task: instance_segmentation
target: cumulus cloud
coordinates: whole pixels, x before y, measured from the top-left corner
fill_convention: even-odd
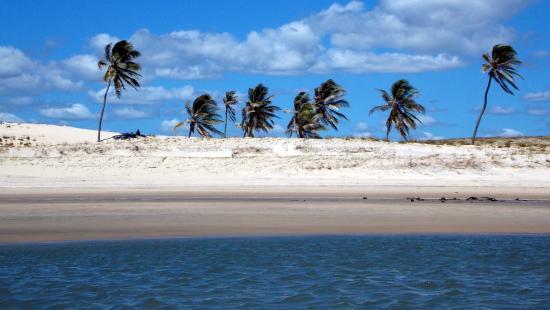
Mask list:
[[[525,1],[519,0],[471,0],[467,1],[447,0],[382,0],[379,4],[370,10],[366,10],[362,2],[352,1],[345,5],[335,4],[308,19],[315,29],[320,32],[329,34],[333,45],[337,47],[354,48],[387,48],[406,49],[423,52],[469,53],[476,54],[499,42],[509,42],[513,37],[513,31],[501,24],[505,19],[518,11],[525,5]]]
[[[550,100],[550,91],[545,91],[543,92],[535,92],[526,94],[524,97],[525,100],[533,102],[549,102]]]
[[[21,123],[25,121],[21,118],[11,113],[6,113],[0,112],[0,122],[19,123]]]
[[[354,127],[354,131],[352,135],[355,137],[371,137],[372,135],[372,133],[368,130],[369,128],[368,124],[365,122],[358,122]]]
[[[147,87],[142,87],[137,90],[130,88],[123,92],[120,98],[116,97],[114,89],[111,87],[108,97],[108,102],[111,103],[138,104],[154,104],[172,100],[190,100],[194,95],[194,88],[191,86],[186,86],[175,88],[166,88],[162,86],[149,86]],[[93,100],[99,103],[103,103],[103,97],[106,89],[105,88],[95,91],[89,91],[88,94]]]
[[[491,114],[501,115],[505,115],[512,114],[516,112],[516,109],[512,107],[494,106],[490,108],[488,112]]]
[[[180,122],[180,120],[176,119],[173,119],[169,120],[163,120],[160,125],[160,129],[162,132],[169,133],[175,133],[174,128],[174,126]],[[178,128],[180,129],[188,129],[189,127],[187,123],[186,123],[182,126]]]
[[[63,61],[62,65],[67,71],[71,73],[75,76],[83,79],[90,80],[101,80],[102,76],[97,65],[99,59],[96,56],[88,54],[82,54],[73,56]]]
[[[79,103],[75,103],[68,107],[50,108],[41,109],[40,114],[46,117],[55,119],[76,120],[82,120],[95,118],[95,115],[89,111],[89,109],[84,105]]]
[[[25,105],[29,104],[33,102],[33,98],[28,96],[24,96],[20,97],[13,97],[6,100],[6,103],[13,105]]]
[[[32,60],[26,56],[23,52],[16,48],[8,46],[0,46],[0,94],[6,94],[11,95],[21,93],[40,93],[44,91],[55,90],[70,91],[82,88],[82,82],[71,80],[66,71],[59,67],[57,63],[53,62],[45,64]]]
[[[419,140],[425,141],[426,140],[440,140],[445,138],[442,136],[437,136],[433,134],[430,132],[423,132],[423,136],[418,138],[420,139]]]
[[[110,43],[115,43],[120,40],[118,37],[109,35],[109,34],[104,33],[100,33],[92,37],[89,42],[90,46],[102,55],[103,55],[104,51],[106,45]]]
[[[520,131],[510,128],[503,128],[501,132],[497,135],[500,137],[514,137],[523,136],[523,133]]]
[[[112,113],[117,116],[122,118],[131,119],[135,119],[144,118],[150,115],[148,113],[144,111],[135,109],[130,107],[126,107],[126,108],[117,109]]]
[[[550,109],[538,108],[539,109],[534,108],[532,109],[528,109],[527,112],[530,115],[541,116],[545,116],[550,115]]]
[[[462,56],[476,55],[498,42],[510,42],[514,37],[514,31],[502,25],[506,18],[519,11],[526,3],[521,0],[471,0],[467,1],[447,0],[431,1],[409,0],[394,1],[382,0],[377,6],[367,9],[362,2],[352,1],[346,4],[335,4],[306,18],[289,22],[278,27],[249,32],[243,40],[229,33],[215,33],[184,29],[162,34],[155,34],[146,29],[137,30],[129,39],[142,53],[140,60],[143,64],[144,76],[150,78],[199,79],[217,77],[226,72],[236,72],[270,74],[291,74],[341,72],[361,73],[372,72],[388,72],[407,73],[450,69],[463,65]],[[114,42],[119,39],[105,32],[91,38],[90,43],[99,57],[103,52],[103,47],[110,42]]]
[[[427,126],[431,126],[437,124],[437,122],[433,117],[426,115],[417,115],[418,119],[422,122],[422,125]]]

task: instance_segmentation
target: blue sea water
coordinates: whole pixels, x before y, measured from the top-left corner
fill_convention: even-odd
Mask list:
[[[488,308],[547,309],[550,305],[550,236],[404,236],[352,236],[286,237],[112,241],[0,246],[0,308],[287,308],[455,308]]]

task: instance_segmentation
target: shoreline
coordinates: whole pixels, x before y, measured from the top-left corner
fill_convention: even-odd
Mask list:
[[[33,241],[11,242],[0,242],[0,251],[2,247],[33,246],[56,246],[76,244],[114,243],[121,242],[138,242],[171,241],[190,241],[213,240],[220,240],[247,239],[251,240],[260,239],[296,239],[319,238],[372,238],[427,237],[437,238],[458,237],[466,237],[481,238],[488,237],[505,238],[509,237],[534,238],[541,237],[546,238],[550,238],[550,232],[548,233],[370,233],[348,234],[307,234],[279,235],[275,234],[259,235],[223,235],[201,236],[179,236],[157,237],[109,239],[91,239],[71,240],[49,241]]]
[[[367,187],[351,188],[341,187],[319,188],[228,188],[213,188],[130,189],[126,188],[96,189],[9,189],[0,193],[0,244],[103,240],[124,240],[193,237],[234,237],[399,234],[464,234],[468,235],[491,234],[501,235],[516,234],[550,234],[550,192],[546,189],[518,188],[512,194],[509,188],[403,187]],[[482,196],[494,196],[498,201],[467,201],[467,197]],[[460,199],[441,202],[438,197],[445,196]],[[514,199],[519,195],[520,201]]]

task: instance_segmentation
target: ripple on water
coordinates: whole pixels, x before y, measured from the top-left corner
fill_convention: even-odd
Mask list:
[[[209,307],[223,308],[300,307],[354,308],[377,307],[394,307],[407,308],[413,306],[447,308],[489,307],[542,308],[550,302],[550,236],[356,236],[350,237],[248,238],[92,242],[63,244],[0,246],[0,308],[68,307],[101,307],[114,306],[118,308]]]

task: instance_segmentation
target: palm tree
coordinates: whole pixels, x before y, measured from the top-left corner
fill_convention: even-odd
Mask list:
[[[341,108],[349,106],[349,103],[343,98],[345,94],[345,90],[339,85],[331,79],[329,79],[323,83],[317,88],[315,88],[315,109],[317,114],[319,114],[321,122],[326,125],[328,125],[337,131],[337,126],[340,118],[347,120],[347,117],[342,113],[337,111],[341,109]]]
[[[487,99],[489,90],[493,79],[499,84],[504,91],[512,95],[513,93],[511,88],[518,89],[514,81],[515,75],[521,78],[523,77],[516,72],[515,66],[520,65],[522,62],[516,57],[517,53],[512,46],[508,45],[496,44],[498,45],[493,46],[491,56],[487,53],[483,54],[482,56],[485,61],[482,67],[482,72],[490,74],[484,97],[484,103],[479,116],[477,120],[472,139],[472,144],[475,144],[476,137],[480,122],[487,106]]]
[[[305,92],[301,92],[294,98],[294,113],[287,127],[287,132],[291,138],[293,132],[295,132],[299,138],[321,138],[317,132],[317,131],[327,129],[320,121],[320,115],[316,114],[315,105],[310,100],[309,95]]]
[[[107,69],[102,80],[108,84],[103,98],[103,104],[99,120],[97,141],[100,142],[100,137],[107,96],[112,82],[114,84],[115,92],[117,97],[120,98],[122,90],[125,89],[126,84],[137,90],[140,86],[140,85],[137,79],[141,76],[139,73],[140,69],[140,65],[133,61],[141,55],[139,51],[135,50],[132,44],[125,40],[117,42],[113,47],[111,43],[105,46],[104,58],[97,63],[100,70],[107,65]]]
[[[389,140],[389,135],[392,125],[396,128],[404,139],[408,141],[409,131],[409,126],[416,130],[416,120],[421,124],[423,123],[413,114],[416,112],[425,113],[425,108],[420,104],[415,101],[415,97],[418,95],[418,91],[406,80],[402,79],[394,83],[391,90],[391,95],[384,90],[379,90],[385,103],[379,106],[374,107],[369,112],[369,116],[377,110],[382,111],[390,110],[390,113],[386,122],[386,140]]]
[[[227,136],[227,123],[228,117],[234,124],[236,121],[236,117],[235,110],[233,106],[237,104],[238,102],[238,98],[235,91],[229,91],[225,93],[225,98],[224,96],[223,101],[225,105],[225,121],[224,134],[224,138],[228,137]]]
[[[186,104],[186,110],[189,116],[186,122],[189,123],[189,130],[188,137],[191,137],[195,130],[203,137],[211,137],[212,132],[213,133],[221,135],[223,133],[214,127],[215,124],[223,122],[220,118],[220,115],[217,113],[218,109],[216,103],[209,94],[203,94],[195,99],[192,106],[190,105],[189,100]],[[183,125],[184,125],[184,122],[179,122],[174,126],[174,130]]]
[[[254,88],[250,88],[248,91],[248,100],[242,111],[242,122],[241,124],[244,132],[242,137],[254,137],[254,131],[262,131],[266,133],[273,128],[274,123],[273,118],[279,118],[274,114],[281,109],[276,106],[272,105],[272,96],[268,96],[268,88],[260,83]]]

